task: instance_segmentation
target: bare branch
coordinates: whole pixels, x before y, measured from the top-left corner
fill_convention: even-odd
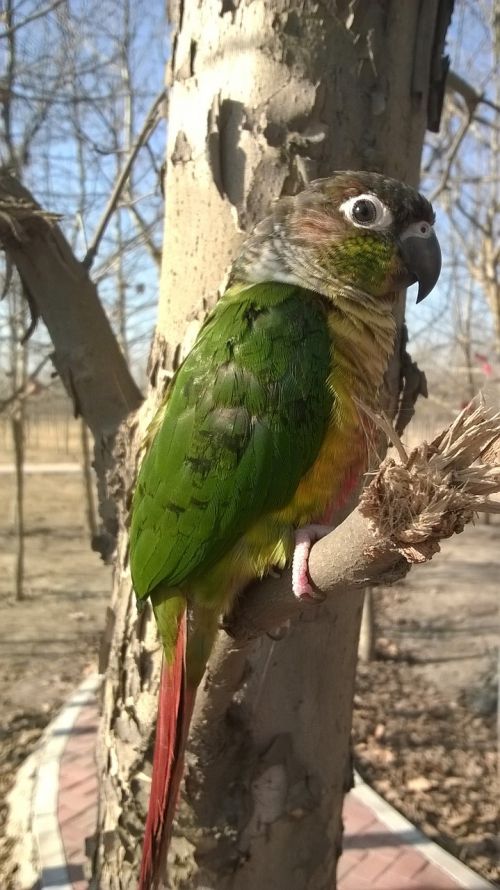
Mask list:
[[[139,235],[143,237],[143,241],[150,255],[158,267],[159,267],[161,263],[162,253],[161,249],[157,246],[151,234],[151,227],[144,218],[136,206],[135,202],[131,202],[128,206],[129,211],[133,218]]]
[[[464,100],[470,115],[474,115],[475,110],[479,104],[483,104],[500,113],[500,106],[491,100],[482,93],[478,93],[473,86],[466,81],[451,69],[448,73],[446,87],[447,91],[457,92]]]
[[[446,157],[444,168],[440,181],[429,197],[432,204],[439,196],[447,187],[452,166],[461,145],[473,120],[473,113],[469,109],[467,114],[464,118],[453,140]]]
[[[0,401],[0,414],[13,405],[27,398],[36,392],[41,388],[38,379],[40,373],[51,358],[50,354],[43,357],[34,370],[29,376],[25,384],[19,387],[7,398]]]
[[[361,608],[360,593],[368,587],[389,584],[405,576],[412,564],[425,562],[438,550],[440,539],[461,531],[477,509],[493,507],[500,511],[500,502],[491,503],[491,494],[500,492],[500,415],[481,406],[465,409],[448,428],[429,445],[423,443],[403,464],[387,458],[363,494],[358,508],[328,536],[313,546],[308,567],[312,581],[325,597],[324,604],[299,604],[293,595],[290,570],[279,579],[269,578],[253,586],[240,597],[225,623],[226,633],[219,633],[208,668],[209,681],[199,690],[191,733],[192,750],[196,752],[207,724],[219,726],[232,703],[247,669],[249,652],[256,639],[292,621],[301,621],[300,634],[304,634],[311,620],[315,630],[345,611],[338,603],[345,599]],[[212,764],[220,757],[220,740],[214,733],[202,742]]]
[[[67,1],[65,0],[53,0],[53,2],[28,16],[24,19],[14,24],[9,25],[4,31],[0,32],[0,39],[8,38],[15,32],[36,20],[50,13]]]
[[[7,33],[8,41],[6,72],[5,82],[4,82],[1,96],[2,106],[2,114],[4,125],[4,139],[7,150],[8,163],[15,167],[16,158],[12,135],[12,92],[15,81],[16,67],[16,40],[14,33],[11,29],[13,18],[13,12],[11,0],[7,0],[4,16],[8,27]]]
[[[440,540],[462,531],[476,511],[500,511],[500,501],[491,500],[492,495],[500,494],[500,415],[480,404],[475,410],[468,406],[445,431],[430,444],[424,443],[412,452],[404,463],[388,457],[363,493],[359,507],[330,534],[314,545],[310,553],[309,568],[312,583],[326,598],[377,585],[390,583],[404,576],[412,564],[427,561],[438,551]],[[225,626],[232,637],[241,643],[284,624],[316,606],[298,603],[292,593],[291,572],[287,571],[279,579],[269,578],[251,588],[238,601]]]
[[[137,154],[144,143],[153,132],[162,116],[161,109],[167,93],[163,89],[155,99],[146,117],[144,124],[135,141],[127,161],[117,179],[106,208],[105,208],[93,239],[83,261],[84,268],[90,269],[97,254],[99,245],[115,209],[128,178]]]
[[[484,236],[488,236],[490,234],[485,226],[481,222],[479,218],[467,210],[460,199],[457,196],[453,204],[456,208],[465,218],[472,226],[480,230]],[[462,236],[463,241],[467,240]]]

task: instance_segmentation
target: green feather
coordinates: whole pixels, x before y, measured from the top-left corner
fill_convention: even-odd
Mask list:
[[[146,598],[160,583],[163,588],[183,588],[214,565],[259,517],[286,505],[321,447],[333,401],[327,385],[330,362],[330,344],[323,298],[292,285],[270,283],[231,288],[206,320],[195,345],[171,383],[161,417],[153,422],[154,435],[142,464],[133,501],[130,546],[132,579],[138,598]]]

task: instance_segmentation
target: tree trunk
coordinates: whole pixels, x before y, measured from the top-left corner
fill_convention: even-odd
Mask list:
[[[17,280],[11,285],[9,293],[9,329],[10,373],[13,402],[11,422],[15,469],[15,521],[16,553],[14,586],[16,602],[25,599],[24,582],[25,558],[25,535],[24,512],[25,501],[24,480],[26,409],[25,402],[25,390],[27,383],[27,344],[23,344],[22,339],[25,329],[27,315]]]
[[[95,490],[95,479],[92,468],[92,460],[88,428],[83,418],[80,421],[80,431],[81,453],[82,478],[84,493],[86,523],[92,545],[97,540],[100,532],[96,507]]]
[[[16,538],[15,594],[16,602],[25,599],[24,582],[25,542],[24,507],[24,461],[25,439],[25,408],[23,400],[11,420],[12,436],[14,445],[16,492],[15,530]]]
[[[305,181],[342,168],[381,170],[412,183],[418,183],[421,149],[428,114],[436,125],[444,76],[441,51],[453,3],[427,0],[415,5],[398,1],[322,4],[306,0],[298,8],[292,0],[243,4],[236,0],[172,1],[172,19],[165,234],[158,330],[150,367],[151,394],[146,407],[150,414],[165,374],[181,359],[180,341],[190,342],[207,307],[217,299],[242,236],[265,214],[273,196],[296,191]],[[306,611],[279,643],[264,637],[252,643],[236,643],[222,631],[198,698],[187,759],[187,778],[171,853],[169,888],[216,888],[220,890],[332,890],[341,842],[342,795],[350,783],[349,738],[362,593],[358,591]],[[135,887],[148,797],[159,668],[159,647],[149,611],[137,616],[127,563],[127,542],[124,530],[119,541],[114,594],[108,629],[109,653],[99,747],[100,809],[93,882],[103,890]],[[136,428],[125,431],[122,446],[131,455],[124,469],[126,492],[134,476],[135,444],[147,420],[143,411]],[[399,343],[388,376],[393,404],[400,386]]]

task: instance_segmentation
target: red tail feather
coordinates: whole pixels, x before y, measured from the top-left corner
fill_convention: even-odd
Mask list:
[[[171,666],[163,664],[161,679],[150,799],[144,838],[142,859],[138,890],[150,890],[157,887],[164,873],[174,814],[183,773],[183,755],[194,703],[194,691],[186,689],[185,663],[186,641],[186,613],[180,620],[174,660]]]

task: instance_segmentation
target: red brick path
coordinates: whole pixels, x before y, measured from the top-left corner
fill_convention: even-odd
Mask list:
[[[87,882],[84,877],[83,866],[86,860],[85,853],[85,838],[94,834],[97,809],[97,778],[94,754],[95,737],[97,729],[98,715],[97,704],[84,706],[77,717],[60,761],[58,805],[58,819],[69,875],[75,890],[87,890]]]
[[[406,843],[404,835],[394,833],[384,823],[379,820],[369,808],[357,801],[353,795],[349,794],[346,799],[344,807],[344,822],[345,828],[343,846],[343,852],[338,865],[338,890],[363,890],[367,888],[381,890],[439,890],[447,888],[462,888],[463,884],[456,881],[437,866],[431,863],[423,854]]]

